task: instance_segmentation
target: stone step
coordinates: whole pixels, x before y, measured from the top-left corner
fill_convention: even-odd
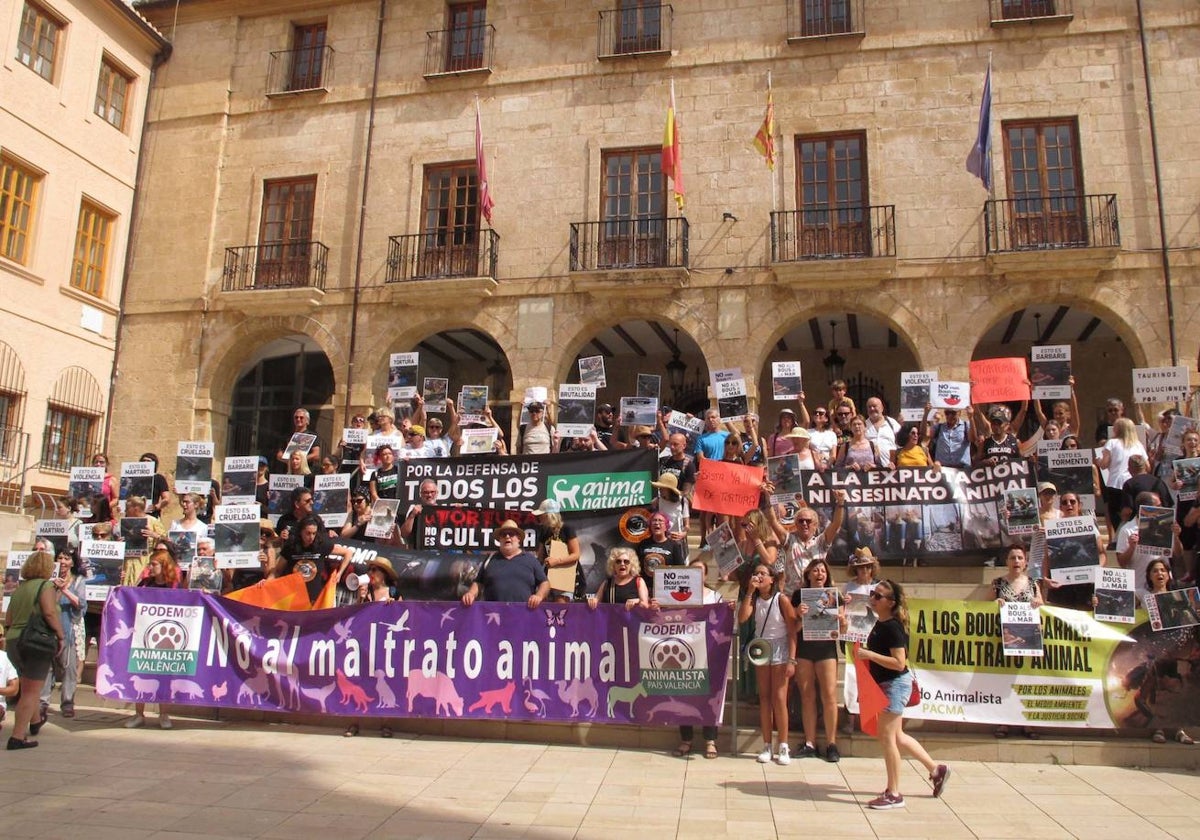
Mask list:
[[[960,731],[946,731],[942,725],[916,720],[905,722],[905,730],[916,736],[938,762],[978,761],[1008,763],[1115,766],[1200,771],[1200,747],[1152,743],[1147,733],[1125,734],[1045,730],[1039,740],[1028,740],[1018,734],[1002,740],[994,737],[992,727],[959,725]],[[582,722],[574,724],[481,720],[442,720],[398,717],[378,719],[397,731],[446,738],[657,750],[668,753],[678,745],[676,728]],[[187,718],[208,723],[216,721],[233,725],[255,723],[327,727],[339,731],[356,719],[332,715],[292,714],[241,709],[222,709],[173,705],[169,708],[177,727],[187,727]],[[126,718],[122,710],[132,711],[132,704],[96,696],[91,685],[80,685],[76,696],[77,718],[84,722],[120,726]],[[723,754],[729,754],[734,743],[739,754],[748,758],[758,752],[762,744],[757,728],[757,710],[743,707],[735,734],[728,715],[719,732],[718,747]],[[843,756],[883,757],[877,740],[857,731],[838,735],[838,747]],[[374,727],[370,719],[357,719],[368,734]],[[797,733],[793,732],[789,740],[794,749],[799,747]],[[57,706],[51,707],[51,721],[59,721]]]

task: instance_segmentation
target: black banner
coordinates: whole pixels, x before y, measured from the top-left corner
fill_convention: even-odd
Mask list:
[[[533,510],[542,499],[551,498],[559,504],[563,512],[610,510],[645,505],[653,498],[652,481],[657,473],[657,452],[651,448],[614,451],[518,456],[485,455],[446,459],[422,459],[400,462],[400,497],[416,503],[420,484],[424,479],[434,479],[438,484],[439,502],[445,505]]]

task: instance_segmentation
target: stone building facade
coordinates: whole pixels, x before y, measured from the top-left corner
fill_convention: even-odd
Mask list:
[[[1192,0],[1152,3],[1143,21],[1128,0],[838,0],[758,0],[703,3],[387,0],[334,2],[145,0],[137,8],[169,36],[175,55],[155,76],[122,334],[111,448],[126,457],[159,440],[213,439],[222,455],[272,450],[295,403],[310,406],[325,437],[336,440],[347,414],[385,401],[388,353],[421,350],[423,375],[446,375],[451,387],[490,381],[498,404],[518,404],[526,387],[576,381],[579,356],[606,355],[609,402],[632,392],[635,373],[665,373],[674,354],[687,368],[675,398],[701,404],[706,371],[740,367],[753,390],[769,381],[770,361],[800,359],[809,390],[826,399],[827,359],[840,354],[857,387],[895,399],[901,370],[937,369],[944,378],[964,378],[971,358],[1025,355],[1033,343],[1072,344],[1086,429],[1107,395],[1129,396],[1131,367],[1177,363],[1196,368],[1200,334],[1187,328],[1196,313],[1200,234],[1196,133],[1200,125],[1200,25]],[[963,165],[975,139],[989,55],[992,69],[992,194]],[[677,210],[658,161],[673,86],[681,141],[685,208]],[[479,216],[475,160],[477,107],[495,207],[490,225]],[[771,170],[752,142],[764,119],[769,78],[774,105],[776,163]],[[1162,249],[1156,183],[1161,189],[1166,248]],[[762,401],[767,426],[778,407]]]
[[[0,60],[0,505],[9,510],[31,502],[44,511],[49,492],[65,490],[69,467],[87,465],[105,440],[110,391],[145,108],[154,68],[170,54],[167,41],[122,0],[8,0],[0,4],[0,29],[4,44]],[[7,530],[0,525],[0,543],[6,542]]]

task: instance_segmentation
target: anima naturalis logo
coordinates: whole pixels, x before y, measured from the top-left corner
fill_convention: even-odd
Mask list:
[[[130,673],[145,674],[195,675],[198,662],[203,610],[200,606],[179,606],[163,604],[137,604],[128,668]]]

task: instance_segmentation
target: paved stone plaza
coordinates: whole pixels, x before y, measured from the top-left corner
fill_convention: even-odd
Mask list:
[[[245,722],[227,723],[176,718],[173,731],[160,731],[151,715],[146,729],[124,730],[128,712],[84,707],[73,722],[52,715],[37,750],[4,754],[0,776],[0,821],[3,837],[182,840],[201,837],[356,838],[689,838],[807,836],[962,838],[1200,838],[1200,774],[1183,770],[1143,771],[1136,768],[959,762],[943,799],[934,800],[918,767],[910,765],[903,786],[908,809],[873,813],[864,805],[883,788],[883,765],[878,758],[845,758],[837,765],[810,758],[785,767],[757,764],[751,756],[682,760],[648,750],[478,742],[402,734],[388,741],[368,722],[358,738],[342,738],[341,729]]]

